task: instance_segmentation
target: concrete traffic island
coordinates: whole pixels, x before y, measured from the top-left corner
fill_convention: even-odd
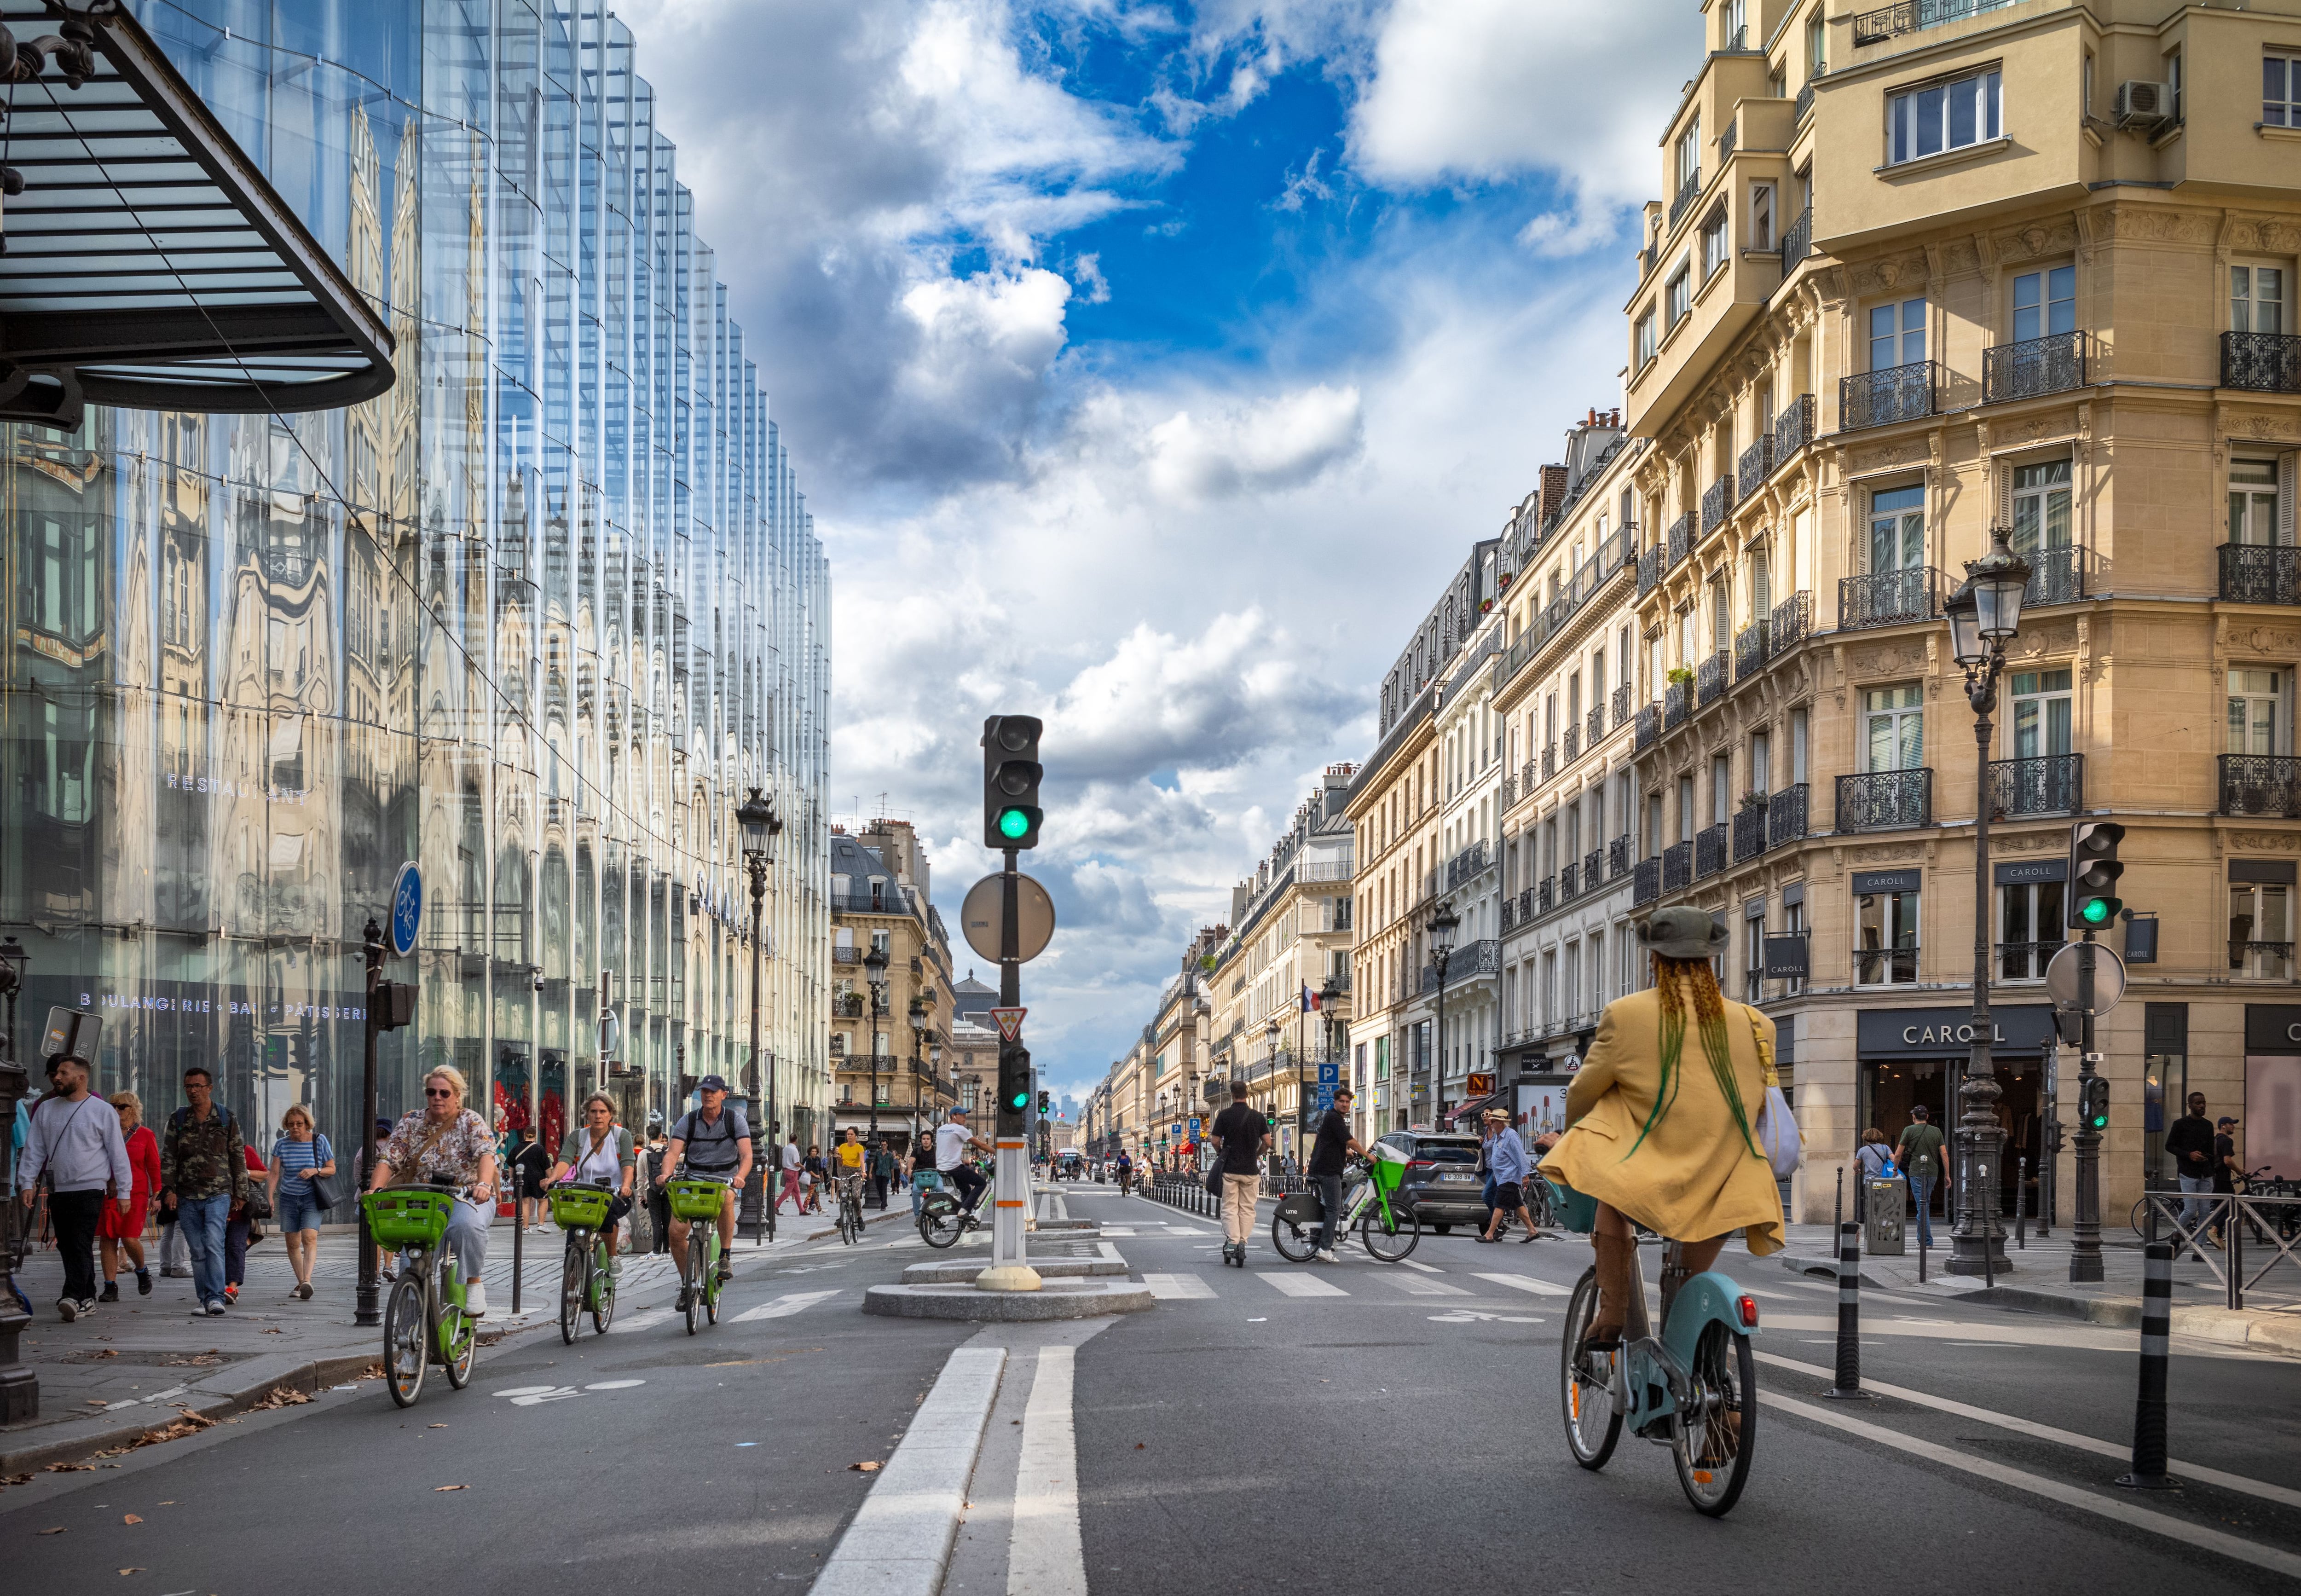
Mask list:
[[[1074,1258],[1035,1259],[1030,1266],[1043,1279],[1125,1276],[1128,1267],[1123,1259],[1108,1258]],[[902,1281],[907,1284],[973,1284],[989,1266],[963,1260],[932,1260],[913,1264],[905,1269]]]
[[[1155,1300],[1148,1286],[1131,1280],[1057,1278],[1033,1291],[984,1291],[970,1283],[881,1284],[866,1289],[862,1311],[881,1316],[1004,1323],[1084,1318],[1150,1309]]]

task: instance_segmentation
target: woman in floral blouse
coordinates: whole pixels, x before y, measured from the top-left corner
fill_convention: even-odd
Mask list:
[[[379,1153],[372,1191],[392,1185],[398,1177],[410,1185],[441,1178],[471,1188],[467,1197],[457,1201],[446,1232],[445,1243],[454,1252],[466,1284],[465,1311],[476,1318],[487,1314],[482,1273],[486,1261],[488,1223],[486,1207],[493,1199],[497,1168],[494,1139],[481,1116],[464,1107],[465,1078],[453,1066],[440,1065],[424,1078],[425,1107],[403,1116]]]

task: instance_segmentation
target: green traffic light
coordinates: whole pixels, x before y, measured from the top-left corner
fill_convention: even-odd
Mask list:
[[[2112,918],[2113,909],[2109,899],[2104,898],[2093,898],[2081,903],[2079,912],[2080,920],[2088,926],[2105,925]]]
[[[1027,833],[1030,828],[1030,821],[1026,813],[1019,807],[1008,807],[1001,811],[998,819],[998,828],[1001,835],[1010,839],[1020,839]]]
[[[1008,1103],[1011,1111],[1020,1112],[1025,1109],[1029,1101],[1029,1094],[1027,1090],[1011,1093]]]

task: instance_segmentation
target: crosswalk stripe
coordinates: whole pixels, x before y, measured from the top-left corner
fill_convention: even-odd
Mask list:
[[[1298,1298],[1327,1297],[1347,1297],[1350,1293],[1325,1279],[1311,1275],[1280,1272],[1256,1272],[1259,1278],[1284,1294]]]
[[[1194,1274],[1145,1273],[1142,1277],[1144,1283],[1157,1299],[1212,1299],[1217,1294],[1207,1282]]]
[[[739,1324],[792,1316],[838,1293],[835,1290],[789,1294],[737,1314],[730,1322]]]
[[[1477,1274],[1477,1278],[1534,1294],[1564,1297],[1571,1297],[1573,1288],[1530,1276],[1495,1272]]]
[[[1404,1267],[1426,1274],[1443,1274],[1443,1270],[1436,1266],[1410,1259],[1400,1259],[1400,1264]]]
[[[1445,1296],[1469,1296],[1470,1292],[1440,1282],[1412,1275],[1393,1275],[1387,1276],[1393,1284],[1410,1295],[1425,1297]]]
[[[630,1317],[618,1319],[610,1324],[609,1333],[621,1333],[636,1332],[662,1323],[673,1317],[671,1309],[662,1308],[640,1313]]]

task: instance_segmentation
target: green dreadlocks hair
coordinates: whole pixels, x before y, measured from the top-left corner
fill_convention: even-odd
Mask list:
[[[1661,1073],[1654,1104],[1636,1141],[1622,1157],[1626,1162],[1673,1107],[1680,1084],[1680,1065],[1687,1021],[1681,981],[1693,992],[1694,1018],[1709,1067],[1753,1156],[1758,1155],[1748,1116],[1734,1075],[1726,1031],[1722,998],[1708,959],[1677,960],[1655,955],[1654,968],[1661,1010]]]

